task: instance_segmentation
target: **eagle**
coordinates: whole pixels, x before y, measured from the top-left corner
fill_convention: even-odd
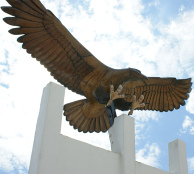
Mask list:
[[[185,105],[185,100],[188,99],[192,84],[191,82],[191,78],[185,79],[150,77],[143,75],[139,70],[131,68],[120,69],[116,69],[109,67],[101,62],[80,43],[75,38],[51,11],[46,9],[42,3],[38,0],[6,0],[11,6],[1,8],[4,12],[12,16],[2,19],[8,24],[16,27],[9,30],[9,33],[16,35],[21,35],[17,40],[28,53],[45,67],[58,82],[72,91],[85,97],[85,99],[80,100],[70,103],[64,105],[64,114],[71,125],[80,132],[105,132],[111,127],[109,120],[107,111],[105,106],[111,106],[113,100],[115,109],[123,111],[130,110],[129,114],[133,114],[133,110],[148,110],[165,112],[180,108],[180,105]]]

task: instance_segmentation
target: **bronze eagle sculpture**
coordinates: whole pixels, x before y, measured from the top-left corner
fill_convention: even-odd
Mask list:
[[[123,111],[131,109],[130,113],[131,115],[134,109],[141,110],[153,110],[162,112],[172,111],[174,108],[179,109],[181,104],[183,106],[188,98],[191,90],[191,78],[186,79],[147,77],[140,72],[139,70],[131,68],[121,69],[114,69],[107,66],[102,63],[94,56],[82,45],[77,41],[67,29],[55,16],[51,11],[47,10],[39,0],[5,0],[12,6],[6,7],[1,7],[2,11],[14,17],[7,17],[3,19],[7,24],[9,24],[17,27],[8,31],[14,35],[22,35],[16,40],[22,44],[22,47],[45,67],[57,81],[75,93],[85,96],[87,98],[64,105],[64,114],[66,118],[74,128],[84,132],[106,132],[110,127],[109,119],[105,105],[110,105],[113,100],[115,108]],[[146,91],[145,95],[141,94]]]

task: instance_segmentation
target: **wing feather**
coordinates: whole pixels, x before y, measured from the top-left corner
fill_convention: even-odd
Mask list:
[[[95,130],[95,126],[96,118],[92,118],[92,120],[90,126],[89,132],[94,132]]]
[[[138,90],[140,89],[140,86],[143,91],[148,90],[147,91],[144,95],[144,99],[143,102],[145,103],[149,103],[149,105],[147,105],[143,108],[139,108],[138,110],[154,110],[159,111],[161,112],[170,110],[171,112],[175,107],[175,109],[179,109],[181,105],[185,105],[185,100],[187,100],[189,96],[189,92],[191,91],[191,87],[192,83],[191,82],[191,78],[187,79],[166,78],[153,77],[149,77],[147,81],[143,81],[133,82],[133,85],[130,84],[130,82],[125,86],[124,93],[125,93],[129,91],[131,92],[136,91],[136,96],[138,96],[139,97],[142,92],[142,90]],[[129,96],[124,99],[128,102],[132,102],[132,98]]]
[[[83,130],[84,133],[88,132],[89,129],[91,124],[92,119],[88,119],[88,120],[84,129]]]
[[[171,95],[170,91],[171,92],[169,85],[167,87],[167,94],[168,100],[169,110],[172,111],[174,110],[174,106],[173,101]]]
[[[107,131],[110,127],[110,125],[108,117],[104,115],[104,119]]]
[[[43,27],[43,24],[38,22],[35,22],[20,18],[11,17],[7,17],[3,19],[7,24],[15,26],[28,27],[35,27],[33,28],[39,27]]]
[[[175,109],[179,109],[180,107],[179,102],[177,100],[176,95],[174,95],[173,89],[172,85],[169,85],[170,91],[171,89],[170,95],[171,93],[171,96]]]
[[[40,64],[46,65],[53,61],[56,57],[57,56],[63,51],[61,47],[60,48],[60,44],[52,54],[51,52],[51,55],[44,60],[39,62],[42,63]]]
[[[101,129],[100,124],[100,117],[98,117],[97,119],[96,117],[96,121],[95,124],[96,122],[95,128],[95,132],[100,132]]]
[[[176,86],[175,88],[176,90],[185,94],[190,93],[191,92],[191,88],[181,88]]]
[[[182,100],[186,98],[182,97],[182,94],[175,91],[177,90],[173,89],[173,93],[180,105],[181,103],[182,106],[185,105],[185,102],[186,101]]]
[[[14,35],[28,34],[34,32],[34,33],[42,31],[44,31],[44,28],[43,27],[39,27],[37,28],[14,28],[9,30],[9,34],[10,33]]]
[[[33,1],[24,1],[28,7],[29,6],[31,8],[32,8],[39,13],[40,13],[44,14],[46,10],[43,6],[42,4],[35,0],[31,0]]]
[[[34,22],[38,22],[41,23],[42,21],[41,17],[43,16],[37,17],[35,16],[20,10],[20,9],[9,7],[8,7],[4,9],[5,12],[13,16],[17,16],[23,18]]]
[[[21,43],[26,42],[28,42],[35,39],[48,34],[47,33],[46,31],[39,31],[41,32],[32,33],[24,35],[18,38],[17,41]]]
[[[88,119],[86,118],[81,116],[76,122],[74,126],[74,129],[78,129],[79,131],[78,127],[79,128],[82,123],[82,121],[83,123],[85,119]],[[81,115],[81,114],[80,113],[80,115]]]
[[[48,46],[51,50],[52,47],[49,46],[55,43],[55,44],[58,42],[54,41],[52,40],[54,39],[48,38],[45,42],[44,40],[44,45],[42,42],[38,43],[37,43],[33,46],[29,47],[26,51],[28,51],[26,52],[33,55],[31,56],[38,54],[36,55],[40,55],[48,49]]]
[[[19,0],[6,0],[9,4],[17,9],[18,9],[32,15],[37,17],[42,18],[44,17],[42,11],[38,12],[35,11],[37,10],[35,10],[31,7],[28,6],[24,3]],[[24,16],[23,16],[24,18],[26,17]]]
[[[70,121],[71,125],[75,125],[82,116],[82,114],[80,110],[76,113],[76,112],[75,111],[74,116],[76,114],[76,116]],[[77,129],[77,128],[76,127],[76,129]]]
[[[163,101],[164,103],[163,97],[164,91],[163,90],[163,86],[161,86],[160,93],[159,97],[160,95],[159,105],[159,111],[162,112],[163,110]]]
[[[167,112],[168,110],[168,103],[169,103],[167,95],[167,86],[164,86],[164,111]]]
[[[155,108],[157,112],[158,110],[159,112],[160,99],[160,94],[161,86],[159,86],[158,89],[157,94],[155,95],[157,95]]]
[[[33,40],[32,40],[29,42],[25,42],[22,44],[22,48],[25,49],[29,50],[27,49],[34,47],[38,48],[37,45],[40,44],[44,44],[49,38],[50,40],[50,36],[49,35],[45,35],[43,36],[42,36]],[[52,41],[54,41],[53,39]]]
[[[53,53],[59,48],[60,48],[60,46],[58,43],[56,44],[52,47],[53,48],[49,50],[40,56],[42,58],[38,59],[37,57],[37,60],[39,60],[41,64],[45,64],[43,63],[46,62]]]
[[[56,67],[58,67],[62,61],[64,56],[63,50],[57,57],[57,59],[56,57],[53,61],[49,62],[49,64],[44,65],[47,67],[48,71],[50,71],[51,73],[51,71],[56,69]]]
[[[189,95],[178,91],[175,87],[174,90],[175,94],[186,100],[187,98],[188,100]]]
[[[100,120],[100,129],[102,132],[106,132],[107,129],[106,126],[105,122],[104,117],[102,114],[99,118]]]
[[[149,99],[150,91],[150,86],[147,86],[147,91],[144,98],[144,101],[148,101],[146,102],[147,104],[149,100],[147,99]],[[145,108],[146,111],[148,109],[148,105],[146,105]]]
[[[52,42],[48,39],[47,41],[44,41],[48,44],[44,45],[41,43],[40,43],[36,46],[29,49],[28,48],[28,53],[33,53],[32,56],[33,57],[38,59],[36,60],[40,60],[41,59],[41,55],[43,54],[55,46],[57,43],[56,41]]]
[[[150,103],[147,105],[147,109],[148,111],[151,106],[151,100],[153,92],[153,86],[151,84],[149,88],[149,94],[148,92],[149,95],[147,99],[147,103]]]
[[[152,86],[152,91],[151,96],[148,107],[148,110],[152,110],[152,107],[155,94],[155,90],[156,86]]]
[[[156,106],[157,96],[158,90],[158,86],[157,85],[155,86],[154,97],[153,102],[151,106],[151,110],[154,110]]]
[[[88,121],[89,120],[85,117],[82,122],[80,126],[78,128],[79,133],[80,132],[84,130],[84,129],[87,125]]]

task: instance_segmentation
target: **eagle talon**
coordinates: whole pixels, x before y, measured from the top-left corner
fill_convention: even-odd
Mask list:
[[[112,82],[111,80],[110,91],[110,99],[107,104],[106,106],[111,106],[112,101],[119,98],[123,98],[126,96],[124,94],[120,95],[121,90],[122,92],[123,87],[124,86],[120,85],[119,86],[115,92],[114,91],[114,85],[113,87]]]
[[[128,114],[128,115],[132,115],[133,114],[133,110],[135,110],[137,108],[141,107],[145,107],[145,103],[140,103],[142,102],[144,98],[143,94],[143,92],[137,101],[136,99],[136,95],[133,95],[133,100],[131,108]]]

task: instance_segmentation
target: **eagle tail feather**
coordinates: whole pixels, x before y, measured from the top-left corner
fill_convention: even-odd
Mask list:
[[[86,114],[89,113],[95,113],[95,106],[100,104],[91,104],[87,99],[83,99],[81,100],[80,100],[70,103],[64,105],[64,116],[66,116],[66,120],[69,121],[70,125],[74,127],[74,129],[78,129],[79,132],[85,132],[83,133],[90,132],[98,132],[103,131],[101,132],[106,132],[110,127],[108,116],[106,113],[105,109],[97,112],[96,115],[97,116],[92,117]]]

